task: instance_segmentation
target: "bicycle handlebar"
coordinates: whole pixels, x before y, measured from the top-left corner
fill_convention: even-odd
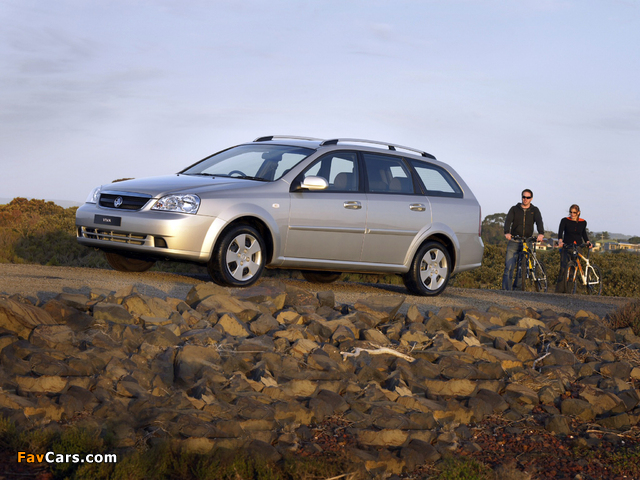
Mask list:
[[[537,236],[525,237],[518,236],[514,235],[512,235],[511,238],[511,240],[516,241],[533,241],[537,240]]]
[[[589,242],[590,243],[574,244],[563,244],[563,247],[561,248],[580,248],[587,247],[591,248],[592,246],[593,245]]]

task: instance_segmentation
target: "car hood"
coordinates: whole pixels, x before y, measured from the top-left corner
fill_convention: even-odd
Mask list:
[[[107,184],[102,186],[102,192],[135,193],[149,195],[156,198],[173,193],[196,193],[197,190],[204,188],[208,191],[212,189],[221,189],[241,187],[253,182],[248,180],[224,177],[197,176],[180,174],[129,180]]]

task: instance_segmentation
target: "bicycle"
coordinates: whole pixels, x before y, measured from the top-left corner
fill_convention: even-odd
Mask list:
[[[547,277],[542,264],[538,259],[536,253],[536,246],[535,237],[525,238],[513,235],[512,240],[522,242],[522,248],[518,253],[517,268],[513,288],[518,290],[518,283],[521,278],[520,287],[522,291],[527,291],[546,292],[548,287]],[[530,247],[528,242],[532,242]]]
[[[586,293],[592,295],[600,295],[602,291],[602,277],[599,268],[589,260],[590,249],[588,248],[586,257],[578,250],[583,247],[590,247],[589,244],[579,244],[566,245],[562,248],[571,248],[571,259],[567,266],[567,287],[569,287],[570,281],[573,285],[572,293],[575,294],[577,290],[577,285],[580,281],[581,286],[585,289]],[[581,258],[585,263],[584,269],[582,265]]]

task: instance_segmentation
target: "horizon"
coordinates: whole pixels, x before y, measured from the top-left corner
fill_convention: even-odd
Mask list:
[[[42,200],[46,202],[52,202],[65,209],[73,207],[80,206],[85,202],[79,202],[57,199],[48,199],[33,197],[18,196],[12,199],[0,197],[0,205],[6,205],[16,198],[25,198],[28,200]],[[589,229],[589,232],[595,235],[606,233],[610,235],[611,240],[622,239],[627,239],[636,236],[640,236],[640,235],[620,232],[611,232],[604,230],[593,230]],[[494,212],[494,214],[502,213],[506,215],[506,212]],[[558,231],[549,230],[545,231],[553,231],[556,235]],[[487,214],[483,219],[487,216],[493,214]],[[594,242],[597,242],[595,238]]]
[[[243,2],[97,0],[93,2],[22,0],[0,0],[4,28],[0,32],[0,62],[3,66],[0,94],[0,196],[54,198],[82,203],[92,188],[119,178],[140,178],[174,173],[213,153],[263,135],[286,134],[326,138],[347,137],[386,141],[427,151],[457,171],[481,204],[483,215],[506,211],[519,200],[524,188],[534,191],[533,203],[541,210],[546,229],[555,230],[573,202],[579,204],[590,229],[640,235],[640,213],[631,207],[640,171],[636,158],[640,145],[640,4],[637,0],[605,2],[577,0],[523,0],[519,2],[451,0],[372,2],[361,0],[306,2],[250,0]]]

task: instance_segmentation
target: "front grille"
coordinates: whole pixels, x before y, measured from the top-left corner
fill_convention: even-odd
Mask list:
[[[151,197],[147,196],[124,195],[105,193],[100,195],[99,205],[102,207],[111,208],[122,210],[139,210],[144,207]],[[115,205],[116,199],[121,199],[117,201],[122,203],[118,206]]]
[[[152,246],[149,235],[132,233],[120,232],[94,228],[81,227],[79,232],[80,236],[84,238],[96,240],[130,244],[133,245]]]

